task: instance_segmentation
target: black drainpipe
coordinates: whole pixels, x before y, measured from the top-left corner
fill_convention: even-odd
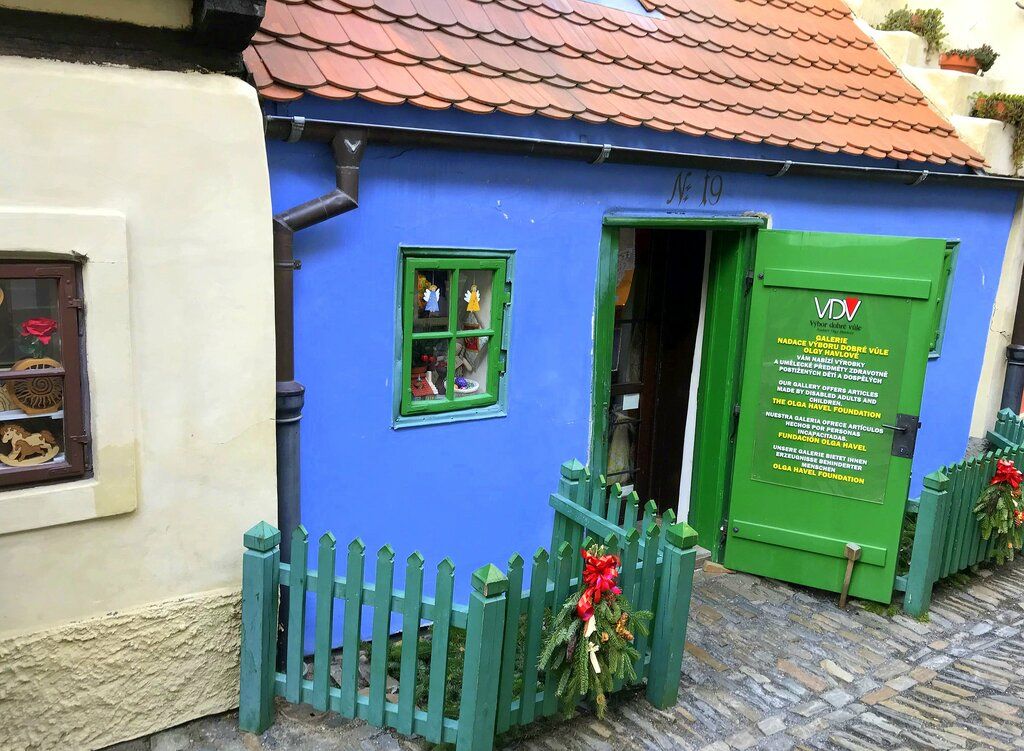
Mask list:
[[[295,380],[294,351],[293,273],[302,264],[295,260],[293,252],[294,233],[357,208],[359,167],[366,140],[366,131],[355,129],[339,129],[330,140],[335,166],[337,188],[328,193],[273,216],[274,278],[276,340],[276,394],[278,527],[282,530],[281,559],[290,563],[290,535],[301,522],[299,448],[299,427],[304,399],[304,386]],[[295,142],[302,138],[304,119],[295,117],[287,142]]]

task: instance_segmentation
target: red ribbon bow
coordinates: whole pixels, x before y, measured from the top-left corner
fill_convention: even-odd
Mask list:
[[[583,549],[580,553],[585,563],[582,578],[585,588],[578,601],[577,608],[577,615],[581,620],[586,621],[593,617],[595,604],[600,603],[602,597],[606,592],[615,595],[621,594],[621,590],[617,584],[620,561],[619,557],[611,554],[596,556]]]
[[[991,486],[997,484],[1004,482],[1009,484],[1014,492],[1018,490],[1024,477],[1021,472],[1015,466],[1013,461],[1000,459],[997,463],[997,468],[995,474],[990,482]]]

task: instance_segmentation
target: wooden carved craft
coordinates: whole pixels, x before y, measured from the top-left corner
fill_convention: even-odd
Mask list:
[[[48,430],[43,430],[37,433],[31,433],[20,425],[11,423],[0,427],[0,444],[10,444],[11,448],[8,453],[0,453],[0,462],[10,466],[26,466],[44,463],[55,457],[59,453],[60,448],[52,434]]]
[[[62,383],[59,378],[47,377],[8,380],[5,385],[6,392],[15,406],[30,415],[51,413],[59,409],[62,403]],[[61,364],[52,358],[42,357],[40,358],[26,358],[13,363],[11,370],[18,371],[51,368],[60,368]]]

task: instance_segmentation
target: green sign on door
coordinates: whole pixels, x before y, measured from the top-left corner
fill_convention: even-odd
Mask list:
[[[771,325],[766,327],[760,378],[762,385],[751,473],[754,480],[881,504],[885,493],[892,440],[891,431],[883,426],[883,416],[896,414],[910,305],[907,299],[862,295],[838,295],[828,292],[778,288],[768,290],[767,310]]]
[[[743,370],[724,562],[726,567],[839,592],[847,565],[846,546],[859,546],[860,557],[854,565],[849,594],[882,602],[890,601],[911,469],[910,443],[894,444],[894,427],[916,426],[920,407],[937,291],[945,249],[944,240],[764,230],[758,233]]]

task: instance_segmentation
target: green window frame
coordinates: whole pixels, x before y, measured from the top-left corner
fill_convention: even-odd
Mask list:
[[[951,294],[960,245],[959,241],[947,241],[940,281],[939,295],[936,302],[934,332],[929,353],[929,359],[937,359],[941,354],[948,313]]]
[[[507,412],[506,380],[513,263],[513,250],[400,246],[397,280],[396,355],[393,426],[397,428],[504,416]],[[480,379],[481,392],[456,398],[455,383],[456,367],[446,367],[443,395],[436,399],[414,400],[410,387],[413,363],[413,346],[415,342],[431,341],[446,343],[447,363],[455,363],[457,344],[462,339],[487,337],[486,379]],[[446,328],[414,332],[418,271],[449,271],[448,293],[441,303],[448,308]],[[460,274],[490,270],[494,274],[491,288],[489,328],[461,328],[459,318],[460,292]]]

